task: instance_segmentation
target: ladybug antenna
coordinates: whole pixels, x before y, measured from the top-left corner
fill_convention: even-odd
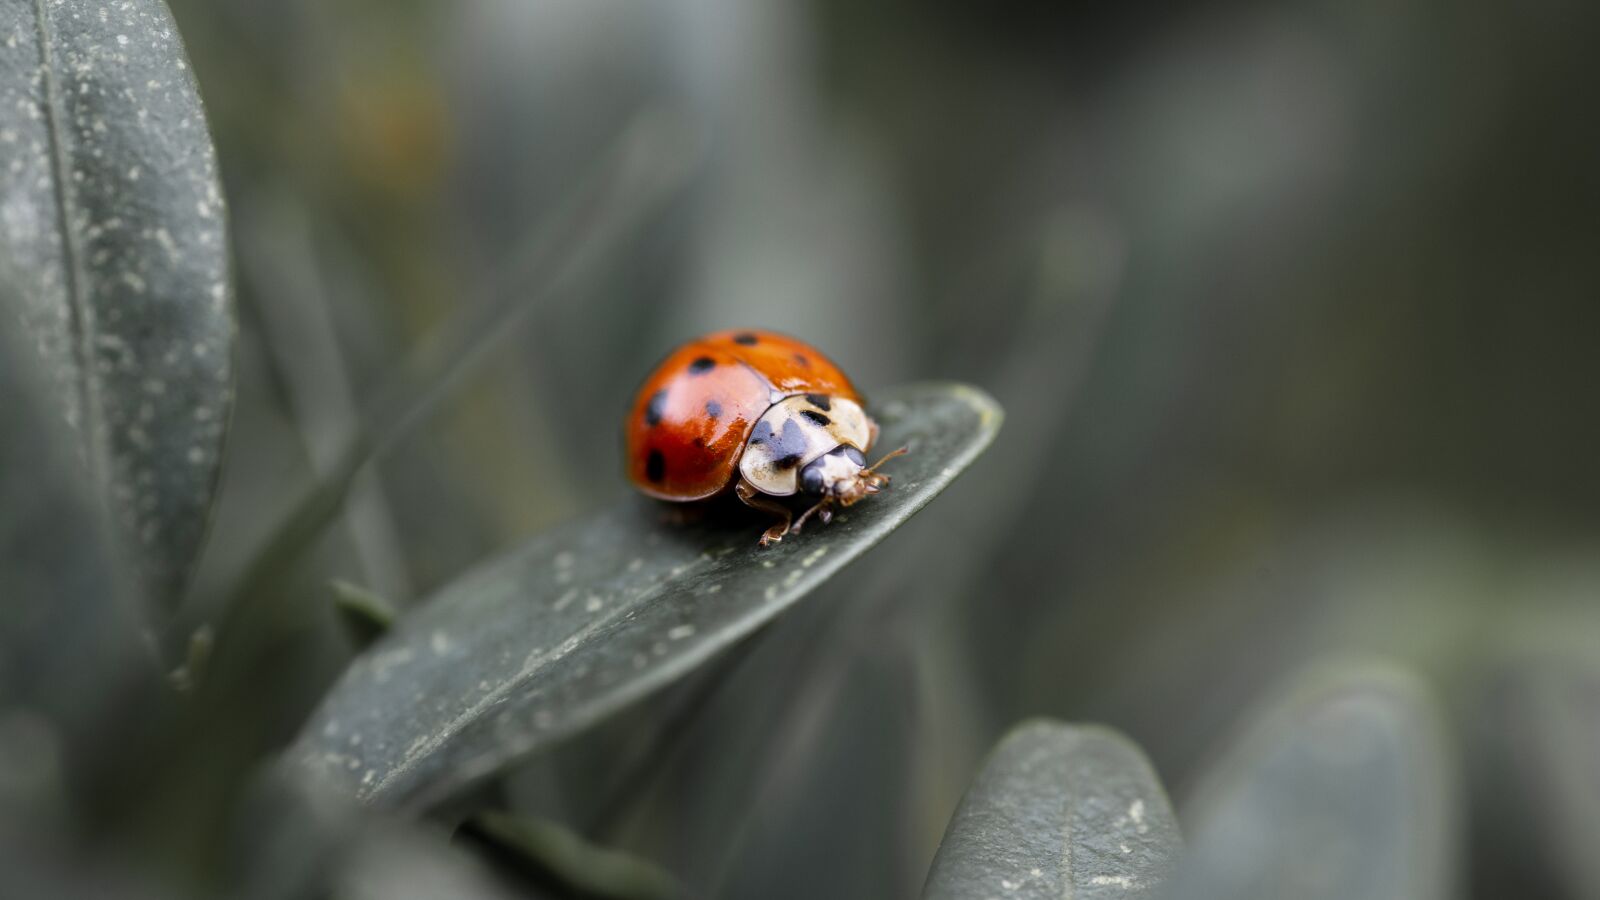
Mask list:
[[[888,461],[892,459],[909,453],[909,447],[902,447],[887,454],[881,458],[871,466],[863,470],[862,474],[867,475],[873,474],[881,466]]]

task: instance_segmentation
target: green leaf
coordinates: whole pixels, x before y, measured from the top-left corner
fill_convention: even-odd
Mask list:
[[[953,817],[933,863],[923,896],[940,900],[982,900],[993,897],[1043,900],[1145,897],[1160,884],[1181,848],[1181,838],[1164,790],[1141,750],[1122,735],[1107,728],[1036,721],[1015,728],[992,752]]]
[[[1553,646],[1542,657],[1522,661],[1501,687],[1506,715],[1493,720],[1500,728],[1498,737],[1510,744],[1515,769],[1509,782],[1524,815],[1518,833],[1525,833],[1539,864],[1574,897],[1600,897],[1600,860],[1594,851],[1600,844],[1600,666],[1591,656],[1565,655]],[[1507,819],[1518,819],[1497,809]]]
[[[180,666],[169,674],[169,681],[176,690],[185,693],[192,692],[204,681],[210,661],[214,652],[215,638],[214,630],[208,625],[202,625],[191,633],[186,649],[185,660]]]
[[[912,454],[894,462],[892,489],[769,549],[756,546],[764,522],[729,508],[692,517],[689,509],[632,498],[608,511],[556,530],[476,569],[439,592],[354,663],[307,725],[290,758],[371,803],[420,807],[440,801],[546,744],[590,725],[691,670],[777,615],[890,533],[949,484],[991,441],[1003,416],[989,396],[965,385],[921,385],[884,393],[875,405],[884,447],[909,446]]]
[[[376,593],[363,587],[341,580],[334,580],[330,586],[333,591],[337,614],[345,632],[357,649],[365,649],[393,627],[396,615],[392,605]]]
[[[1454,810],[1451,760],[1446,756],[1437,710],[1419,683],[1405,673],[1377,667],[1331,669],[1311,674],[1252,722],[1199,788],[1190,810],[1191,854],[1174,897],[1183,900],[1281,898],[1357,900],[1401,897],[1422,900],[1452,896]]]
[[[205,119],[173,20],[160,0],[13,0],[0,6],[0,149],[0,251],[22,302],[21,321],[46,366],[60,415],[77,428],[90,470],[107,485],[114,516],[148,599],[169,609],[175,605],[204,538],[231,401],[233,322],[224,213]]]
[[[346,797],[333,796],[281,777],[282,772],[270,772],[247,783],[230,815],[219,889],[210,893],[245,900],[264,900],[381,898],[385,900],[505,900],[526,895],[512,890],[492,869],[461,849],[451,846],[446,831],[425,823],[406,822],[372,814]],[[204,861],[190,860],[191,865],[204,866]]]
[[[690,896],[669,873],[643,859],[591,844],[573,831],[554,822],[523,815],[488,811],[479,813],[462,825],[457,837],[486,850],[489,856],[506,868],[521,874],[533,884],[558,887],[566,894],[614,900],[669,900]]]
[[[123,685],[126,673],[144,661],[136,642],[132,602],[121,592],[101,505],[86,486],[70,449],[72,438],[54,412],[41,378],[28,368],[32,355],[14,350],[13,335],[0,328],[0,832],[5,832],[7,813],[33,807],[17,818],[30,834],[39,831],[41,806],[59,802],[63,786],[76,787],[87,756],[113,744],[105,740],[121,726],[119,700],[111,688]],[[0,316],[15,308],[0,295]]]

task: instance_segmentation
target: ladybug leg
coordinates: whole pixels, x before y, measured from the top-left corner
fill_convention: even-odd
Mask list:
[[[793,515],[787,507],[761,492],[741,478],[736,487],[736,494],[741,501],[751,508],[770,513],[779,517],[779,522],[770,527],[762,534],[759,543],[764,547],[782,540],[783,536],[788,532]]]

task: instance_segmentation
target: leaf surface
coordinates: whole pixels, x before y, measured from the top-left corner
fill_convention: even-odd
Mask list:
[[[233,319],[223,207],[205,118],[173,19],[161,0],[8,0],[0,10],[0,261],[20,298],[22,323],[44,363],[60,414],[77,429],[90,470],[108,486],[110,504],[147,596],[161,609],[176,604],[204,537],[231,402]]]
[[[1452,896],[1454,809],[1451,761],[1445,753],[1438,712],[1418,681],[1401,671],[1366,666],[1340,667],[1312,672],[1252,721],[1201,785],[1191,808],[1191,853],[1173,897],[1188,900],[1296,897],[1305,900],[1374,900],[1399,897],[1434,900]]]
[[[138,652],[131,605],[121,588],[102,507],[86,486],[71,451],[71,435],[55,415],[29,353],[14,351],[13,335],[0,330],[0,773],[0,845],[13,819],[29,834],[66,802],[66,789],[80,789],[88,758],[103,751],[120,723],[117,704],[127,700],[112,693],[145,661]],[[0,314],[12,308],[0,296]]]
[[[1106,728],[1039,721],[1020,726],[1003,739],[991,754],[952,819],[933,863],[923,896],[932,900],[984,900],[995,896],[1023,900],[1088,900],[1148,897],[1163,880],[1181,847],[1181,838],[1165,792],[1142,752],[1123,736]]]

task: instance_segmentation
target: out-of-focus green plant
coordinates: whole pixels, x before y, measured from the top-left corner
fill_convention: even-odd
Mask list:
[[[1546,83],[1579,83],[1552,17],[1525,16],[1502,58],[1466,52],[1420,8],[1380,22],[1365,8],[1247,16],[1207,37],[1158,32],[1152,62],[1103,69],[1065,103],[1048,89],[1060,73],[1009,60],[1051,29],[944,8],[814,3],[815,22],[769,4],[571,4],[172,0],[197,47],[198,83],[163,0],[0,0],[0,879],[0,896],[607,897],[910,895],[933,897],[1440,898],[1462,891],[1584,898],[1600,890],[1600,711],[1592,548],[1568,569],[1537,553],[1528,578],[1515,551],[1445,517],[1382,511],[1305,529],[1281,498],[1310,483],[1319,503],[1400,459],[1479,503],[1499,486],[1471,480],[1502,452],[1568,460],[1531,479],[1544,503],[1567,488],[1580,442],[1537,443],[1542,399],[1507,387],[1523,427],[1461,441],[1497,392],[1423,395],[1458,292],[1435,288],[1424,312],[1368,347],[1365,313],[1399,307],[1455,258],[1507,254],[1515,292],[1586,290],[1582,233],[1487,240],[1496,221],[1540,222],[1540,184],[1480,186],[1472,172],[1536,170]],[[887,446],[910,445],[891,492],[769,551],[737,510],[694,519],[655,503],[611,499],[611,411],[662,334],[724,324],[732,313],[829,336],[870,388],[928,368],[989,385],[918,384],[869,392]],[[1488,104],[1438,104],[1411,56],[1439,57]],[[1119,727],[1028,720],[974,764],[992,736],[1038,708]],[[1498,329],[1463,336],[1465,367],[1502,351]],[[805,89],[839,76],[849,122]],[[806,72],[811,27],[838,72]],[[1262,357],[1323,359],[1262,378]],[[1009,439],[965,478],[998,431],[1005,401]],[[1482,194],[1523,215],[1479,215]],[[1325,246],[1377,263],[1356,270]],[[1582,178],[1552,178],[1563,202]]]

